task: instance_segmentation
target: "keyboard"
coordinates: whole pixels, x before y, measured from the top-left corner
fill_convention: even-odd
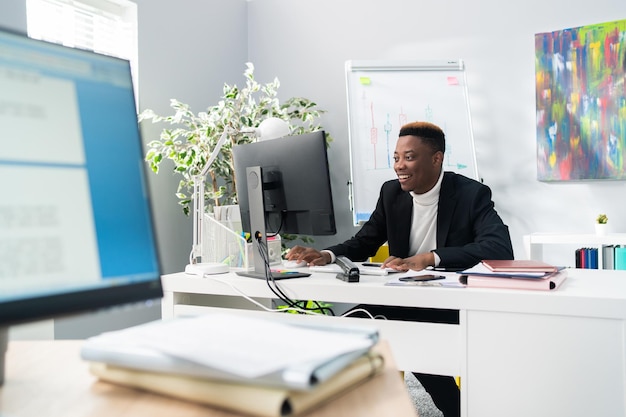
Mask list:
[[[367,267],[357,264],[361,275],[370,275],[385,276],[391,273],[401,272],[390,268],[382,269],[379,267]],[[308,270],[316,272],[339,273],[342,273],[343,271],[339,265],[333,264],[329,264],[321,266],[310,266]]]
[[[307,277],[311,276],[311,273],[299,271],[283,269],[271,269],[272,276],[274,280],[286,279],[295,278]]]

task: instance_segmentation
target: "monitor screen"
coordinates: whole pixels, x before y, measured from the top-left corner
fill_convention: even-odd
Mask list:
[[[336,230],[324,131],[301,134],[235,146],[233,150],[233,157],[237,182],[237,196],[240,207],[243,229],[254,237],[259,230],[263,236],[276,233],[314,235],[334,235]],[[258,257],[255,252],[255,272],[260,272],[257,263]],[[258,168],[260,173],[251,172],[251,168]]]
[[[0,30],[0,334],[10,324],[53,317],[125,303],[162,297],[160,272],[151,213],[129,61],[31,39],[21,34]]]

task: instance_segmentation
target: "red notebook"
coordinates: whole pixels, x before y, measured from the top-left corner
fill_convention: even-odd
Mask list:
[[[541,261],[533,260],[483,260],[482,264],[490,270],[494,272],[556,272],[558,268],[552,265]]]

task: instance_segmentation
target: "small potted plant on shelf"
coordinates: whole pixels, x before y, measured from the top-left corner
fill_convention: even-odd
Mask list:
[[[607,231],[608,223],[608,218],[606,214],[599,214],[596,218],[595,230],[597,235],[606,235]]]

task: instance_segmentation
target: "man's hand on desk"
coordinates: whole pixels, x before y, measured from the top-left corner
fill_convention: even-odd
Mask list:
[[[418,270],[422,270],[435,264],[434,254],[430,251],[425,253],[417,254],[411,257],[405,258],[400,258],[391,256],[385,260],[381,268],[383,269],[388,268],[398,271]],[[322,266],[333,262],[331,256],[327,251],[319,251],[313,248],[301,246],[297,245],[290,249],[285,258],[290,261],[305,262],[310,266]]]
[[[326,252],[321,252],[315,249],[309,247],[305,247],[297,245],[290,249],[290,250],[285,257],[287,260],[300,262],[302,261],[306,262],[308,266],[315,265],[320,266],[325,265],[331,263],[331,256]]]
[[[435,264],[434,256],[432,252],[417,254],[411,257],[405,258],[400,258],[391,256],[384,261],[382,268],[390,268],[399,271],[403,271],[414,270],[419,271]]]

